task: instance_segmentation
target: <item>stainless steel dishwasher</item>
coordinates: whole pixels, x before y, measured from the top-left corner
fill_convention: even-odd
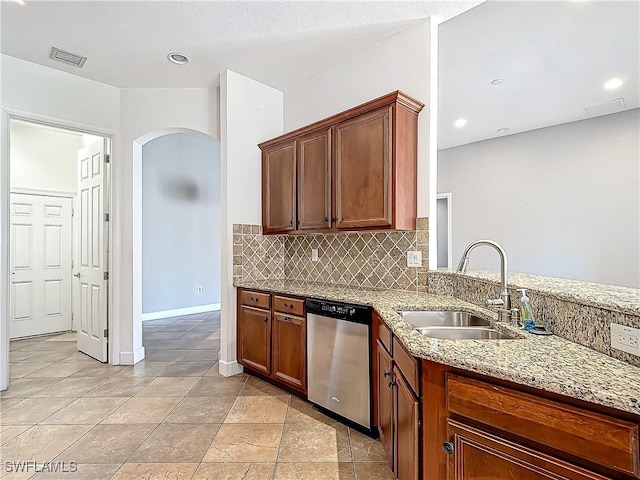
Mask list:
[[[316,405],[345,419],[367,433],[372,434],[371,361],[371,308],[308,298],[305,303],[307,315],[307,362],[308,400]]]

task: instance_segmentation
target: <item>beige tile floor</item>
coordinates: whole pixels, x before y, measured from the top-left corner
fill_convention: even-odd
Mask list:
[[[143,335],[147,358],[134,366],[112,366],[101,364],[77,351],[73,333],[11,342],[11,380],[9,389],[0,394],[0,479],[83,479],[256,480],[268,479],[289,480],[386,480],[392,478],[380,443],[323,415],[306,402],[254,377],[243,374],[228,378],[219,375],[216,360],[219,347],[219,312],[145,322]],[[76,472],[59,473],[9,471],[18,461],[55,462],[64,462],[67,469],[75,461]]]

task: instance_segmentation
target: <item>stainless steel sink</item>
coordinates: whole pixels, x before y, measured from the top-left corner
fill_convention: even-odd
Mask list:
[[[497,330],[485,327],[417,327],[416,329],[421,335],[432,338],[461,340],[466,339],[514,339],[515,337]]]
[[[432,338],[445,339],[514,339],[516,337],[492,328],[490,321],[479,317],[467,312],[455,311],[398,311],[404,320],[417,330],[421,335]]]
[[[454,327],[456,328],[474,326],[483,326],[488,327],[491,325],[489,320],[484,319],[467,312],[455,311],[399,311],[399,313],[406,322],[415,327]]]

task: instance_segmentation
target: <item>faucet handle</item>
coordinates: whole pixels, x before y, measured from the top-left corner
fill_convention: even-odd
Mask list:
[[[488,299],[486,302],[486,306],[489,307],[499,307],[504,305],[504,300],[502,299]]]
[[[522,326],[521,325],[520,320],[520,310],[516,307],[515,307],[511,309],[511,317],[513,325],[513,326],[518,327]]]

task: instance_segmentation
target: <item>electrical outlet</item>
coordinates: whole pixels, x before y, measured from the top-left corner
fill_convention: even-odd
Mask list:
[[[318,260],[318,250],[317,248],[313,248],[312,250],[311,259],[313,262],[317,262]]]
[[[639,340],[640,338],[640,329],[635,328],[614,323],[611,323],[611,347],[635,355],[640,356]]]
[[[422,267],[422,252],[420,251],[407,251],[407,267]]]
[[[197,286],[196,290],[198,294],[199,293],[203,293],[203,286]]]

